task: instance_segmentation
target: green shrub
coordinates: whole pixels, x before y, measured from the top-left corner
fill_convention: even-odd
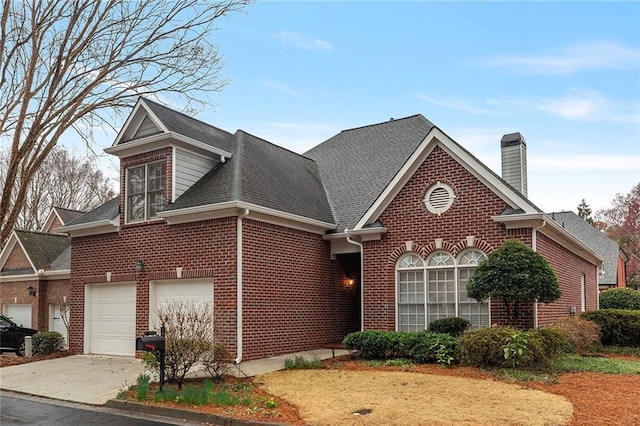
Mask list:
[[[436,333],[448,334],[455,337],[459,336],[471,326],[471,323],[467,320],[462,318],[454,317],[450,317],[448,318],[444,318],[431,322],[428,327],[428,331]]]
[[[349,334],[344,338],[343,343],[347,349],[358,351],[359,356],[364,359],[384,359],[407,358],[419,363],[438,362],[444,364],[449,364],[454,361],[454,356],[456,352],[457,342],[455,338],[447,334],[424,332],[363,331]]]
[[[635,310],[640,310],[640,291],[629,288],[613,288],[600,293],[599,297],[601,309],[612,309]]]
[[[547,366],[560,355],[567,346],[567,342],[562,333],[558,330],[552,327],[545,327],[527,331],[529,337],[528,344],[530,352],[530,356],[529,360],[532,366]]]
[[[147,399],[148,391],[149,390],[150,376],[146,374],[141,374],[137,377],[136,392],[136,397],[139,401]]]
[[[587,348],[600,344],[600,337],[601,329],[599,325],[592,321],[587,320],[581,317],[567,317],[556,321],[553,325],[554,329],[561,333],[567,344],[566,348],[571,352],[582,352],[587,350]]]
[[[459,339],[459,353],[461,361],[467,365],[484,367],[505,365],[506,361],[504,357],[503,347],[509,338],[517,332],[513,327],[493,327],[480,329],[468,332],[462,335]]]
[[[544,328],[523,332],[510,327],[493,327],[476,330],[463,334],[459,339],[459,352],[461,361],[468,365],[480,367],[529,367],[546,365],[558,355],[566,344],[561,334],[556,330],[549,328]]]
[[[37,354],[51,354],[55,352],[60,351],[64,349],[64,337],[60,333],[53,331],[48,332],[39,332],[33,335],[32,342],[33,352]]]
[[[608,346],[640,347],[640,311],[630,310],[624,310],[604,309],[606,310],[588,311],[581,314],[582,318],[595,322],[601,327],[601,340],[603,345]]]

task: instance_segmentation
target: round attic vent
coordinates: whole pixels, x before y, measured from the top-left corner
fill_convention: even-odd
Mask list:
[[[424,200],[425,205],[429,212],[439,215],[447,211],[453,203],[455,196],[451,187],[439,181],[429,188],[426,192]]]

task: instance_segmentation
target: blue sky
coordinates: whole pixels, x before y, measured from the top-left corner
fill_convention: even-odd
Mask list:
[[[609,206],[616,193],[628,193],[640,180],[640,2],[417,2],[267,2],[250,5],[246,14],[237,14],[223,21],[215,37],[227,64],[222,74],[231,81],[222,92],[207,99],[216,106],[199,114],[198,118],[231,132],[239,128],[300,153],[342,130],[420,113],[500,174],[500,136],[519,130],[527,141],[529,198],[545,211],[574,210],[583,197],[594,211]]]

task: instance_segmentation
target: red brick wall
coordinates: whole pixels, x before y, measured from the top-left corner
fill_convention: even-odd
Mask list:
[[[68,297],[69,291],[69,279],[47,281],[35,279],[26,281],[3,282],[0,286],[0,304],[32,304],[32,322],[31,327],[40,331],[48,331],[50,327],[49,320],[49,303],[62,304],[64,295]],[[33,287],[36,293],[35,297],[29,295],[27,290],[29,286]]]
[[[8,270],[20,268],[31,268],[31,265],[21,246],[17,243],[16,243],[9,255],[2,269],[3,271]]]
[[[588,262],[567,250],[541,232],[537,232],[537,252],[544,256],[556,273],[562,294],[559,300],[551,304],[538,304],[538,326],[550,325],[559,318],[570,316],[570,306],[576,306],[578,316],[581,311],[581,278],[584,273],[586,277],[586,310],[593,310],[597,309],[598,288],[596,267]]]
[[[330,248],[328,243],[319,235],[245,219],[243,223],[243,297],[244,301],[243,338],[243,359],[251,359],[318,348],[324,344],[341,341],[346,334],[359,328],[357,313],[354,309],[354,300],[359,297],[355,289],[345,286],[345,275],[338,261],[330,259]]]
[[[57,228],[58,228],[64,225],[63,224],[57,216],[55,216],[53,221],[49,228],[44,230],[44,232],[53,233],[57,232]]]
[[[414,251],[425,257],[435,250],[435,239],[443,239],[443,248],[455,256],[466,248],[466,236],[475,236],[475,245],[486,253],[499,246],[508,237],[504,227],[490,218],[495,215],[499,215],[508,205],[440,148],[436,147],[382,214],[379,219],[388,230],[379,241],[365,242],[364,267],[365,309],[365,329],[383,329],[392,330],[396,328],[395,283],[395,268],[398,258],[406,251],[405,242],[412,241]],[[427,189],[438,181],[445,183],[453,188],[456,198],[449,210],[438,216],[429,212],[423,202]],[[496,303],[492,303],[492,322],[496,322],[495,313],[499,308]]]
[[[176,266],[184,269],[183,278],[194,278],[211,277],[214,283],[214,298],[215,308],[224,325],[223,334],[230,351],[235,353],[236,235],[236,217],[168,226],[162,220],[121,226],[120,232],[72,239],[71,268],[72,266],[71,282],[70,349],[82,353],[84,342],[84,288],[86,283],[106,283],[106,272],[112,272],[112,282],[137,281],[136,335],[140,335],[148,330],[149,308],[149,280],[176,278]],[[134,271],[136,260],[144,260],[145,271],[138,274]]]

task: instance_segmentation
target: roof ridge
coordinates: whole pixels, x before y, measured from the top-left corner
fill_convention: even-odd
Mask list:
[[[54,233],[50,233],[39,231],[31,231],[18,229],[14,229],[15,232],[18,232],[28,234],[36,234],[49,236],[56,237],[60,237],[69,238],[66,234]]]
[[[76,209],[72,209],[59,206],[53,206],[54,209],[59,209],[69,211],[82,213],[86,213],[86,211]]]
[[[365,125],[347,129],[342,130],[340,133],[343,133],[366,128],[371,127],[387,124],[391,122],[393,122],[405,120],[417,117],[420,117],[427,121],[429,121],[422,114],[418,113],[419,114],[414,114],[410,116],[403,117],[398,119],[392,118],[389,120],[382,122]]]
[[[291,150],[287,148],[270,141],[241,129],[237,129],[236,133],[241,132],[248,136],[260,141],[268,144],[280,150],[285,151],[307,160],[311,161],[315,163],[316,161],[304,155]]]
[[[175,109],[169,107],[160,103],[141,96],[141,99],[145,101],[145,102],[149,102],[162,108],[164,108],[174,113],[179,114],[190,120],[196,121],[209,127],[216,129],[225,133],[231,136],[234,134],[226,130],[213,125],[202,120],[198,118],[193,117]]]

